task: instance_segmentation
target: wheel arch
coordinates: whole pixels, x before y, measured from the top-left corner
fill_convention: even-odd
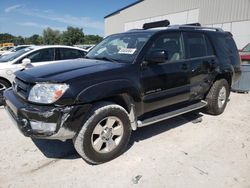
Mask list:
[[[214,82],[221,79],[225,79],[228,83],[230,88],[231,88],[232,82],[232,78],[233,76],[231,72],[224,72],[219,74],[215,77],[215,78]]]
[[[0,80],[2,80],[6,82],[11,86],[12,85],[10,81],[9,80],[5,78],[0,76]]]

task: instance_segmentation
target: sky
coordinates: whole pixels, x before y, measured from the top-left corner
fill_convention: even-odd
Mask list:
[[[0,33],[9,33],[13,35],[18,36],[28,37],[34,34],[42,34],[43,29],[48,27],[62,31],[66,30],[68,26],[78,27],[83,28],[84,34],[95,34],[103,36],[104,34],[104,16],[105,16],[136,1],[137,0],[67,0],[39,0],[35,1],[29,0],[0,0]]]

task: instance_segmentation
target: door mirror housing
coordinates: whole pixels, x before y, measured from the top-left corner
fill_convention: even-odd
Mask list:
[[[21,65],[26,68],[26,67],[30,66],[31,62],[32,61],[28,58],[24,58],[22,61]]]
[[[164,50],[155,50],[153,51],[152,51],[146,56],[145,61],[149,62],[150,63],[163,63],[167,61],[168,59],[168,53]]]

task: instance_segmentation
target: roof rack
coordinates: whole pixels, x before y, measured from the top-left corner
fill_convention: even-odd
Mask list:
[[[146,23],[143,25],[143,30],[151,29],[155,28],[164,27],[171,29],[182,29],[199,30],[208,30],[213,31],[224,32],[224,30],[220,28],[206,27],[201,26],[201,24],[199,23],[194,23],[178,25],[170,25],[170,21],[168,20],[161,20],[163,21],[159,21]],[[128,31],[135,31],[140,30],[142,29],[132,29]]]
[[[189,24],[184,24],[186,25],[176,25],[170,26],[170,28],[175,29],[183,29],[198,30],[205,30],[218,31],[223,32],[223,29],[219,28],[207,27],[198,26],[194,26]]]
[[[170,25],[170,24],[169,20],[165,20],[161,21],[158,21],[154,22],[146,23],[143,25],[143,29],[146,29],[144,30],[148,29],[160,27],[166,27]]]

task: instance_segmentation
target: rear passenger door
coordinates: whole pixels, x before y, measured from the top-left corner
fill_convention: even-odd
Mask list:
[[[212,73],[214,72],[217,64],[217,60],[214,51],[213,47],[209,39],[205,34],[198,32],[185,32],[184,37],[185,48],[186,53],[187,63],[190,69],[190,100],[192,100],[203,99],[204,95],[208,90],[211,84],[210,82]]]
[[[68,60],[73,59],[84,58],[84,54],[83,53],[82,54],[80,50],[67,48],[57,48],[56,53],[56,59],[57,61]]]

